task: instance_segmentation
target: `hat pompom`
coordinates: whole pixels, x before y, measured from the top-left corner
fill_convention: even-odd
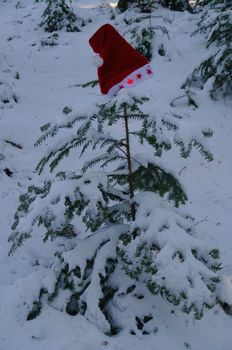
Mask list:
[[[93,64],[97,67],[101,67],[104,63],[104,59],[103,61],[102,57],[99,56],[101,55],[95,55],[93,58]]]

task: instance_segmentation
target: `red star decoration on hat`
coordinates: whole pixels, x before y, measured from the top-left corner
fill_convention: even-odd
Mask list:
[[[141,75],[140,73],[136,75],[136,79],[141,79],[142,77],[142,73]]]
[[[150,75],[152,75],[153,71],[149,68],[147,70],[147,74]]]
[[[128,79],[128,82],[127,80],[128,85],[132,85],[134,83],[134,79]]]

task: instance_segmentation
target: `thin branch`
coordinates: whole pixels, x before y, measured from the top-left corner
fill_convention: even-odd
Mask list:
[[[130,117],[144,117],[148,118],[150,116],[147,114],[135,114],[131,113],[133,114],[127,114],[128,119]],[[115,114],[116,117],[119,117],[124,118],[124,115],[119,114]]]
[[[23,146],[14,142],[10,140],[4,140],[4,142],[13,146],[14,147],[15,147],[19,149],[23,149]]]
[[[129,132],[128,117],[127,113],[126,106],[124,106],[124,117],[126,136],[126,154],[128,166],[128,175],[129,193],[130,198],[132,201],[134,197],[133,180],[132,182],[133,175],[132,171],[131,152],[130,147]],[[136,213],[135,203],[132,202],[130,205],[131,209],[132,220],[135,221]]]

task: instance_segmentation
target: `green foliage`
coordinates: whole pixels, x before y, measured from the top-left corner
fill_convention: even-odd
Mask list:
[[[171,10],[179,11],[183,11],[187,9],[191,11],[191,8],[188,0],[138,0],[134,1],[128,0],[119,0],[117,7],[118,7],[121,12],[123,12],[127,10],[127,9],[131,7],[135,7],[139,8],[140,11],[144,13],[148,13],[152,11],[157,5],[157,4],[161,4],[162,6],[167,7]]]
[[[177,208],[181,204],[185,204],[187,197],[181,186],[180,182],[171,174],[167,172],[159,166],[154,164],[148,163],[147,168],[142,165],[138,165],[137,169],[133,174],[133,183],[135,191],[151,191],[158,194],[162,197],[167,195],[168,200],[173,201],[173,202]],[[116,176],[120,184],[126,183],[126,177],[121,175]],[[123,170],[122,166],[119,170]]]
[[[208,152],[203,146],[203,138],[210,135],[210,130],[203,129],[197,132],[192,128],[197,139],[182,134],[182,127],[186,131],[185,122],[191,130],[191,122],[183,117],[174,115],[158,115],[146,112],[146,106],[150,101],[146,96],[136,96],[125,90],[112,100],[96,106],[95,110],[88,114],[77,114],[69,107],[64,107],[62,118],[58,123],[49,123],[41,127],[42,136],[36,141],[36,147],[49,138],[56,137],[56,145],[49,147],[36,169],[40,173],[49,165],[51,173],[72,150],[78,151],[81,158],[88,151],[97,155],[86,162],[78,173],[65,171],[58,173],[53,180],[47,181],[40,186],[30,186],[26,194],[22,195],[12,228],[13,232],[8,240],[12,243],[10,254],[14,253],[24,240],[33,236],[36,226],[40,226],[44,234],[44,241],[57,239],[59,243],[51,269],[55,271],[56,280],[52,291],[45,288],[43,300],[52,303],[60,291],[70,292],[70,304],[66,311],[73,314],[82,313],[96,318],[96,322],[106,334],[116,334],[120,328],[114,321],[112,315],[111,300],[118,297],[113,275],[123,271],[131,278],[145,285],[152,293],[160,295],[186,312],[193,311],[197,318],[204,307],[214,303],[211,295],[214,291],[217,277],[215,273],[220,266],[214,262],[219,258],[218,252],[194,241],[192,226],[187,223],[190,219],[176,209],[188,199],[176,175],[167,169],[160,160],[164,152],[169,152],[175,144],[180,146],[180,156],[188,157],[193,147],[200,147],[200,152],[207,158]],[[191,300],[191,293],[179,288],[173,289],[169,271],[162,270],[158,259],[170,246],[168,269],[176,269],[180,280],[186,287],[192,287],[187,273],[183,275],[180,264],[190,261],[185,252],[204,266],[205,276],[202,282],[197,281],[196,285],[208,289],[198,308],[195,300]],[[149,154],[134,154],[131,146],[135,143],[139,143],[141,148],[145,146],[150,150]],[[39,312],[43,306],[40,297],[28,317],[33,319]],[[143,330],[143,318],[136,317],[137,327]],[[193,269],[195,275],[199,276],[198,264]],[[70,306],[75,298],[75,311]],[[159,281],[159,273],[166,279]],[[66,294],[64,302],[68,303]]]
[[[137,7],[141,10],[140,11],[144,13],[151,12],[155,2],[154,0],[139,0],[135,1],[129,0],[119,0],[118,4],[117,5],[118,9],[122,12],[126,11],[129,7]]]
[[[17,1],[16,5],[15,6],[16,9],[20,9],[24,7],[23,6],[20,1]]]
[[[120,0],[117,5],[121,12],[128,10],[125,14],[124,22],[126,23],[126,28],[131,27],[130,31],[131,33],[131,41],[136,49],[144,56],[150,61],[152,57],[153,49],[152,44],[155,31],[151,23],[151,14],[153,7],[154,1],[128,1]],[[139,11],[135,17],[134,9],[139,9]],[[148,15],[144,15],[144,13],[148,13]]]
[[[183,85],[183,88],[192,86],[193,87],[203,88],[206,82],[211,81],[210,96],[214,99],[218,99],[218,98],[232,95],[232,85],[231,81],[232,71],[232,21],[231,12],[232,6],[231,2],[227,2],[216,0],[209,3],[205,8],[199,24],[199,29],[194,34],[201,32],[205,34],[207,40],[206,45],[207,50],[211,50],[209,56],[204,60],[200,64],[193,72]]]
[[[57,41],[59,37],[60,36],[56,33],[53,33],[53,34],[49,36],[45,39],[42,39],[41,42],[41,47],[53,47],[58,45]]]
[[[190,219],[181,213],[167,212],[164,214],[163,209],[169,211],[168,206],[157,203],[158,198],[154,195],[150,193],[146,193],[134,199],[139,205],[135,221],[131,228],[131,232],[121,236],[118,251],[119,260],[122,268],[126,274],[137,281],[141,281],[146,284],[151,293],[157,295],[159,294],[168,301],[174,305],[178,305],[183,312],[188,313],[192,312],[197,320],[202,317],[204,309],[214,306],[215,300],[212,296],[219,280],[216,274],[220,269],[219,256],[218,250],[206,247],[204,243],[196,240],[193,226]],[[204,295],[199,301],[196,293],[201,293],[204,289]],[[141,201],[145,203],[144,208],[141,204]],[[136,231],[136,236],[131,233]]]
[[[180,103],[188,105],[189,107],[192,106],[194,108],[198,108],[198,105],[196,101],[195,100],[195,94],[190,90],[186,90],[184,94],[180,96],[177,97],[170,102],[170,106],[175,107],[179,104],[177,103],[182,104]]]
[[[119,0],[118,4],[117,5],[118,9],[123,12],[126,10],[127,10],[129,2],[129,1],[127,0]],[[131,1],[130,1],[131,4],[133,2]]]
[[[63,114],[67,115],[72,112],[72,108],[68,106],[65,106],[62,111],[63,113]],[[41,131],[43,131],[42,129]]]
[[[142,28],[140,27],[133,30],[132,31],[132,40],[135,39],[136,43],[137,43],[136,48],[138,51],[150,61],[152,57],[152,51],[153,53],[152,46],[152,39],[155,33],[154,28]]]
[[[40,25],[48,32],[53,32],[63,29],[61,28],[65,28],[67,32],[76,32],[80,31],[76,24],[77,20],[77,16],[74,13],[72,9],[66,2],[66,0],[58,0],[54,1],[50,0],[46,0],[46,4],[47,4],[42,16],[42,21]]]
[[[98,80],[94,80],[86,83],[80,84],[76,84],[75,86],[84,88],[89,87],[93,88],[100,83],[99,82]]]
[[[167,28],[162,24],[171,22],[167,17],[156,15],[155,9],[152,4],[154,4],[148,1],[150,7],[150,11],[142,11],[138,10],[137,5],[133,2],[134,4],[128,7],[128,9],[122,16],[125,24],[125,28],[124,35],[127,36],[129,35],[129,41],[133,47],[137,50],[150,61],[151,60],[156,49],[159,54],[165,56],[165,51],[164,46],[162,42],[167,38],[169,39],[169,34]],[[162,20],[161,25],[159,24],[158,20]],[[160,43],[160,37],[163,39]]]
[[[221,5],[226,6],[224,7],[228,9],[231,8],[231,1],[229,0],[204,0],[202,1],[204,5],[213,5],[213,6],[217,5]]]
[[[191,9],[189,3],[189,1],[187,0],[166,0],[162,2],[164,3],[163,4],[167,6],[169,9],[177,11],[183,11],[187,9],[189,10]]]
[[[36,301],[33,303],[33,307],[28,314],[27,319],[29,321],[34,319],[39,316],[39,315],[41,311],[42,306],[40,301]]]
[[[27,193],[20,195],[19,200],[20,203],[16,213],[15,212],[14,221],[12,227],[13,233],[9,236],[8,241],[12,243],[9,253],[11,256],[17,249],[17,248],[23,245],[24,241],[31,237],[32,227],[28,227],[19,231],[15,229],[17,229],[20,222],[20,218],[27,215],[31,204],[34,202],[37,197],[44,198],[49,192],[51,184],[50,182],[45,182],[43,187],[38,187],[33,185],[29,187]],[[32,221],[34,225],[37,219],[37,218]],[[48,222],[45,220],[44,218],[44,222]]]
[[[67,264],[64,264],[59,274],[58,275],[54,288],[53,292],[47,295],[48,301],[51,302],[58,296],[59,292],[62,288],[62,290],[68,289],[72,291],[73,291],[74,287],[72,279],[70,278],[71,276],[71,272],[70,272]]]
[[[20,79],[20,76],[19,72],[16,72],[15,75],[15,79],[18,80]]]
[[[16,232],[22,216],[26,216],[33,202],[43,202],[46,197],[46,208],[41,212],[35,212],[32,216],[32,225],[42,225],[46,229],[45,240],[63,236],[67,238],[75,237],[75,232],[72,221],[76,215],[81,217],[88,230],[94,232],[107,223],[115,223],[123,217],[127,220],[131,218],[132,205],[129,200],[137,191],[151,191],[173,202],[176,207],[185,203],[187,197],[178,180],[172,173],[163,168],[158,160],[164,152],[169,151],[172,147],[170,140],[165,135],[165,130],[173,130],[175,136],[174,141],[180,148],[181,157],[188,157],[193,147],[198,148],[203,157],[212,161],[212,154],[204,147],[200,137],[182,141],[180,135],[181,129],[178,122],[183,117],[169,116],[151,116],[143,112],[143,104],[149,101],[147,97],[141,97],[129,96],[129,100],[124,102],[114,100],[110,103],[99,105],[96,113],[89,115],[80,115],[73,113],[69,107],[64,108],[65,119],[59,124],[47,124],[41,127],[42,135],[34,145],[38,146],[48,138],[54,137],[62,131],[60,141],[55,149],[51,147],[36,167],[40,175],[45,166],[49,165],[51,172],[57,167],[64,157],[68,156],[71,150],[78,148],[81,157],[89,148],[94,152],[98,151],[98,155],[90,160],[85,162],[80,175],[73,174],[59,173],[56,181],[61,185],[53,185],[51,181],[45,182],[42,187],[30,186],[27,193],[19,197],[20,204],[15,216],[15,220],[11,228],[15,231],[8,239],[13,243],[10,253],[14,252],[17,246],[21,245],[25,239],[30,237],[33,227],[26,231]],[[154,150],[154,159],[143,154],[133,155],[130,152],[130,141],[129,136],[142,144],[146,143]],[[114,137],[106,130],[122,123],[127,123],[129,127],[127,134],[120,137]],[[92,200],[85,194],[85,186],[98,193],[98,199],[95,205],[96,209],[93,213],[87,209],[92,204]],[[104,170],[110,166],[110,172],[94,180],[89,174],[90,169],[97,166]],[[72,185],[72,195],[61,193],[55,196],[51,194],[60,186],[64,188],[65,184]],[[56,225],[56,209],[59,205],[64,216],[62,224]],[[65,137],[64,131],[68,133],[75,125],[79,125],[72,137]],[[202,137],[212,135],[210,130],[202,129]],[[137,123],[138,129],[133,130],[132,121]],[[120,211],[117,203],[117,202],[122,206]],[[116,168],[111,167],[116,162]]]

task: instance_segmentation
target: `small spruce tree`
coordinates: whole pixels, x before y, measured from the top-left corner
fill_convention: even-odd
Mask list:
[[[186,9],[190,10],[191,9],[188,0],[138,0],[134,1],[128,0],[119,0],[118,5],[117,5],[120,11],[125,11],[130,7],[137,7],[143,12],[151,12],[152,8],[153,8],[159,4],[160,4],[165,7],[167,7],[171,10],[179,11],[183,11]]]
[[[55,297],[60,294],[59,300],[67,303],[66,310],[71,316],[79,313],[84,315],[107,334],[115,334],[124,326],[114,318],[116,301],[126,294],[130,295],[137,285],[144,285],[154,294],[159,294],[172,303],[180,306],[184,312],[192,311],[197,319],[202,315],[204,308],[215,304],[215,285],[218,280],[217,271],[220,267],[218,250],[209,247],[197,238],[193,223],[187,215],[178,207],[186,202],[187,197],[177,177],[162,164],[161,159],[164,152],[170,151],[174,144],[179,145],[181,157],[188,157],[195,146],[208,161],[213,157],[204,146],[204,137],[212,135],[209,129],[198,130],[188,121],[192,133],[185,135],[186,123],[184,116],[164,115],[146,112],[149,99],[143,96],[137,96],[125,90],[120,92],[117,98],[100,105],[91,113],[74,113],[69,109],[64,110],[65,116],[59,123],[47,124],[41,128],[42,134],[36,144],[40,144],[49,138],[55,137],[56,141],[48,150],[36,168],[40,174],[48,164],[51,172],[59,165],[63,158],[69,157],[72,150],[79,149],[81,157],[89,148],[97,155],[85,162],[80,172],[62,171],[39,186],[31,185],[26,194],[20,195],[20,204],[16,213],[9,240],[12,244],[10,255],[25,241],[37,233],[36,226],[42,226],[44,230],[44,242],[49,239],[58,241],[53,263],[48,266],[50,276],[53,272],[53,285],[42,280],[39,294],[28,317],[30,320],[40,313],[45,301],[52,303]],[[122,293],[118,277],[121,272],[125,272],[127,291]],[[146,153],[137,153],[132,150],[137,142],[147,149]],[[137,328],[141,329],[141,323],[134,310]],[[170,139],[171,130],[174,134],[174,138]],[[143,316],[148,321],[153,317]],[[135,282],[132,286],[130,280]]]
[[[153,2],[154,1],[144,0],[139,0],[135,1],[129,0],[119,0],[118,4],[117,5],[118,9],[123,12],[126,11],[129,7],[134,6],[138,7],[142,12],[149,10],[151,9],[149,8],[148,8],[151,2]]]
[[[128,6],[126,11],[121,15],[121,20],[125,25],[124,34],[135,49],[136,49],[150,61],[152,58],[155,51],[164,56],[165,55],[165,51],[163,42],[169,38],[168,29],[162,24],[165,23],[170,22],[168,18],[158,15],[155,10],[155,5],[154,1],[143,1],[141,2],[134,2],[132,3],[128,2]]]
[[[161,2],[164,4],[162,5],[164,5],[170,9],[176,11],[192,10],[189,4],[189,0],[165,0]]]
[[[199,29],[194,34],[201,32],[205,34],[207,40],[206,47],[209,52],[206,57],[187,79],[183,85],[183,88],[195,87],[199,88],[203,88],[206,82],[210,81],[210,94],[211,98],[216,99],[223,97],[232,95],[232,36],[232,17],[231,13],[232,9],[232,5],[231,1],[217,0],[205,1],[205,5],[203,8],[203,13],[200,22],[198,23]]]
[[[47,4],[42,16],[42,21],[40,25],[48,32],[52,32],[60,30],[64,28],[69,32],[73,32],[80,31],[77,25],[76,26],[77,21],[77,17],[70,6],[70,5],[67,4],[66,0],[46,0],[46,4]]]

